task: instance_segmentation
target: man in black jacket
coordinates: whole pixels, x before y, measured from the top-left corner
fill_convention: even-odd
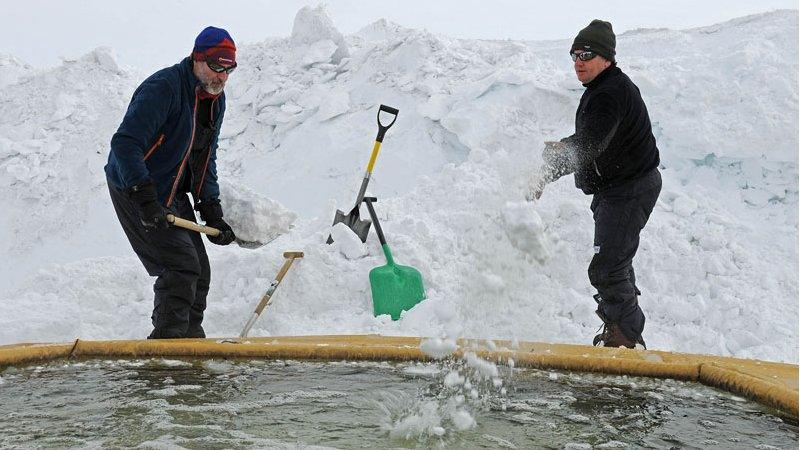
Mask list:
[[[617,66],[615,60],[616,39],[609,21],[594,20],[579,32],[572,45],[570,52],[577,77],[586,88],[576,113],[575,133],[559,142],[546,142],[543,154],[544,162],[539,177],[528,194],[528,200],[539,198],[545,185],[569,173],[574,173],[575,185],[588,195],[593,195],[591,206],[595,223],[594,254],[588,270],[590,282],[596,289],[597,313],[604,323],[603,332],[594,338],[594,345],[634,348],[638,344],[645,345],[642,337],[645,321],[637,296],[641,294],[636,285],[632,261],[638,247],[640,231],[645,225],[661,191],[661,177],[658,170],[659,156],[647,109],[636,86]]]

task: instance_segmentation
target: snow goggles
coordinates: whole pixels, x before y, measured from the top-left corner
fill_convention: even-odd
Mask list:
[[[224,72],[228,74],[232,73],[236,69],[237,65],[236,63],[230,66],[223,66],[215,62],[210,61],[206,59],[206,63],[209,69],[216,73],[220,73]]]
[[[574,53],[570,53],[571,59],[572,57],[573,62],[577,61],[579,59],[582,61],[588,61],[596,57],[598,54],[594,52],[590,51],[584,51],[578,54]]]

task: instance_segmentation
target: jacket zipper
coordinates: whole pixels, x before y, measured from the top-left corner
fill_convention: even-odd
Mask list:
[[[205,164],[203,168],[202,176],[201,177],[200,182],[198,185],[197,192],[196,196],[199,202],[200,195],[202,188],[205,176],[207,172],[208,164],[210,160],[211,153],[211,149],[209,147],[209,149]]]
[[[144,156],[143,160],[146,160],[145,161],[153,154],[156,149],[160,147],[163,142],[165,138],[165,134],[162,133],[156,141],[146,153]]]
[[[195,92],[195,101],[193,109],[192,122],[192,129],[190,139],[186,151],[173,184],[171,192],[167,202],[165,206],[170,207],[176,193],[178,185],[181,180],[181,176],[191,151],[195,133],[196,123],[196,116],[198,105],[198,92],[196,87]]]
[[[209,143],[208,153],[205,164],[203,168],[199,183],[198,184],[196,197],[198,201],[199,201],[206,173],[207,173],[208,163],[209,163],[212,150],[211,147],[211,143]],[[213,113],[215,105],[217,101],[217,98],[214,98],[210,107],[210,121],[213,125],[214,121]],[[212,139],[213,142],[213,136]]]

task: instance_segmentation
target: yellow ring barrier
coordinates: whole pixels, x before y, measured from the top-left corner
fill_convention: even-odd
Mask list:
[[[649,377],[669,378],[694,381],[741,395],[782,411],[794,420],[798,419],[798,365],[714,356],[665,352],[661,351],[602,348],[578,345],[523,342],[513,346],[510,341],[461,340],[453,356],[458,357],[471,350],[484,359],[505,363],[512,358],[516,367],[526,367]],[[419,350],[423,338],[370,335],[268,337],[239,339],[196,339],[105,341],[77,341],[66,344],[21,344],[0,346],[0,367],[22,365],[64,358],[179,356],[186,357],[252,357],[281,359],[412,361],[428,361],[434,359]]]

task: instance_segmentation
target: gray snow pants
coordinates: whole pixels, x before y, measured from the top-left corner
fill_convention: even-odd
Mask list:
[[[176,227],[171,227],[161,230],[147,231],[140,221],[138,208],[123,191],[109,183],[110,196],[119,221],[132,247],[150,276],[158,277],[154,284],[154,307],[152,315],[153,332],[147,338],[168,338],[205,337],[202,324],[210,282],[210,269],[208,257],[200,234]],[[176,197],[171,211],[174,215],[192,221],[196,221],[187,193]]]
[[[646,224],[658,198],[663,183],[657,167],[643,177],[617,187],[611,188],[595,194],[591,206],[595,223],[594,249],[595,253],[589,266],[588,273],[591,284],[598,290],[598,309],[611,323],[617,323],[628,338],[635,340],[642,335],[646,319],[638,303],[638,297],[641,293],[635,283],[635,275],[632,262],[638,248],[640,232]]]

